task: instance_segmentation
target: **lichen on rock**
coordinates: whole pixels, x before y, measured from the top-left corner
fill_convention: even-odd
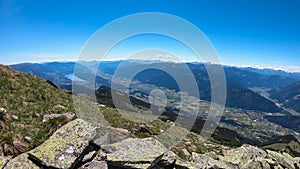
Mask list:
[[[47,140],[41,145],[33,150],[29,152],[30,154],[46,164],[48,166],[59,168],[70,168],[81,154],[86,147],[88,146],[90,141],[96,136],[97,132],[97,127],[90,124],[81,119],[77,119],[65,125],[59,129]]]
[[[12,157],[10,156],[3,156],[5,157],[0,157],[0,168],[3,168],[8,162]]]
[[[282,168],[297,169],[300,165],[300,158],[296,157],[292,157],[288,154],[284,153],[280,153],[269,150],[265,151],[257,147],[245,144],[243,146],[236,148],[230,150],[224,151],[224,155],[217,155],[216,153],[212,152],[207,153],[203,154],[192,153],[192,158],[187,161],[177,161],[175,165],[182,168],[194,169],[205,168],[213,168],[248,169],[248,168],[255,169],[261,169]]]
[[[29,154],[25,153],[23,154],[22,154],[12,159],[5,165],[4,169],[41,169],[31,161],[28,159],[28,155]]]
[[[294,158],[289,155],[290,154],[283,153],[283,154],[273,151],[267,150],[268,153],[272,159],[276,160],[277,163],[286,168],[300,168],[300,159],[298,157]]]
[[[101,136],[102,137],[96,138],[93,142],[93,143],[99,146],[106,144],[111,144],[116,143],[129,138],[131,137],[131,133],[128,130],[120,128],[116,128],[109,126],[107,126],[106,130],[107,130],[105,135]]]
[[[101,147],[107,154],[107,160],[109,164],[115,166],[120,167],[120,166],[124,167],[141,168],[149,168],[155,165],[160,161],[164,154],[167,150],[161,143],[156,140],[152,138],[139,139],[135,138],[130,138],[114,144],[106,145],[101,146]]]

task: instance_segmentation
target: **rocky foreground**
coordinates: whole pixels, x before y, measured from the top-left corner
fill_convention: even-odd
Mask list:
[[[204,154],[200,154],[192,152],[191,157],[187,160],[183,160],[171,151],[167,149],[159,142],[153,138],[143,138],[145,139],[131,138],[127,130],[118,128],[108,127],[108,132],[103,136],[98,136],[98,126],[89,123],[81,119],[75,119],[60,128],[46,141],[41,145],[30,151],[13,158],[11,157],[0,157],[0,166],[5,169],[27,169],[50,168],[61,168],[65,169],[70,168],[95,169],[119,168],[150,168],[157,169],[180,168],[193,168],[197,169],[204,168],[259,168],[263,169],[274,168],[291,168],[298,169],[300,166],[300,157],[293,157],[288,154],[271,151],[265,151],[256,147],[248,145],[244,145],[238,148],[230,148],[223,150],[223,154],[219,155],[212,151]]]

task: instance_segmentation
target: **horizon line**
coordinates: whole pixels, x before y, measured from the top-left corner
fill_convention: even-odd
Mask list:
[[[288,68],[284,68],[268,66],[254,65],[247,65],[229,64],[225,64],[221,63],[222,66],[228,67],[245,68],[252,68],[262,70],[267,70],[282,71],[288,73],[300,73],[300,67],[298,68],[299,70],[292,70]],[[101,60],[107,62],[127,61],[147,61],[158,62],[156,61],[162,62],[169,63],[167,62],[178,63],[190,63],[215,64],[220,65],[221,64],[207,62],[201,62],[193,60],[187,60],[180,62],[168,61],[156,59],[157,60],[145,59],[123,59],[120,58],[116,59],[111,59]],[[2,64],[8,66],[22,64],[41,64],[58,62],[58,63],[77,62],[102,62],[99,60],[90,60],[86,61],[80,60],[73,60],[69,59],[71,60],[52,60],[38,61],[34,61],[18,62],[7,64]]]

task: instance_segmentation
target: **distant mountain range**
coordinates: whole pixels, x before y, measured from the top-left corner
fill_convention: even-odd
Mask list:
[[[257,88],[267,91],[272,91],[272,97],[274,98],[276,92],[279,92],[278,88],[286,87],[290,88],[288,85],[295,83],[299,80],[300,76],[296,73],[291,73],[274,70],[264,70],[252,68],[241,68],[224,66],[227,83],[227,100],[226,105],[231,107],[275,113],[276,112],[281,112],[281,110],[275,103],[250,89]],[[123,66],[119,72],[126,72],[126,70],[134,69],[145,66],[143,64],[151,64],[156,67],[167,67],[181,71],[177,67],[177,63],[167,62],[157,62],[127,60],[129,61],[107,61],[99,63],[97,62],[84,62],[83,64],[72,62],[62,62],[36,63],[26,63],[11,65],[9,66],[14,70],[35,75],[42,78],[53,81],[57,85],[68,90],[72,90],[72,80],[76,80],[79,81],[94,77],[90,68],[90,67],[97,68],[96,85],[97,87],[104,86],[110,87],[111,83],[111,79],[121,62]],[[160,70],[148,69],[137,74],[134,79],[142,84],[149,84],[178,91],[179,89],[177,84],[171,76]],[[191,70],[195,77],[198,85],[201,99],[209,101],[211,100],[210,92],[211,91],[209,77],[204,64],[200,63],[187,63],[187,65]],[[74,77],[73,72],[75,65],[80,69],[79,73]],[[289,104],[288,106],[294,109],[295,107]],[[193,95],[193,93],[188,94]]]
[[[272,75],[276,75],[288,77],[295,79],[300,80],[300,73],[295,72],[293,73],[294,72],[289,72],[281,70],[276,70],[267,68],[261,69],[249,67],[245,67],[247,68],[241,68],[239,69],[246,70],[252,72],[258,73],[263,75],[267,75],[271,76]]]
[[[299,78],[297,73],[289,73],[278,70],[279,71],[273,70],[269,70],[249,68],[248,68],[226,67],[225,70],[228,81],[233,82],[238,85],[245,88],[259,87],[268,89],[276,87],[282,87],[300,80],[300,75],[299,73]]]

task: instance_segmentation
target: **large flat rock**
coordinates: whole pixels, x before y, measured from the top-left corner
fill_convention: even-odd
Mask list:
[[[96,136],[97,132],[97,127],[81,119],[77,119],[70,122],[59,129],[47,140],[41,145],[29,152],[33,157],[42,162],[48,167],[63,168],[70,168],[73,164],[74,166],[76,161],[84,150],[89,144],[90,141]]]
[[[109,165],[111,165],[119,167],[142,168],[149,168],[156,165],[162,158],[164,154],[167,150],[161,143],[156,140],[152,138],[139,139],[135,138],[130,138],[120,142],[108,145],[104,145],[100,147],[107,153],[107,161]]]

